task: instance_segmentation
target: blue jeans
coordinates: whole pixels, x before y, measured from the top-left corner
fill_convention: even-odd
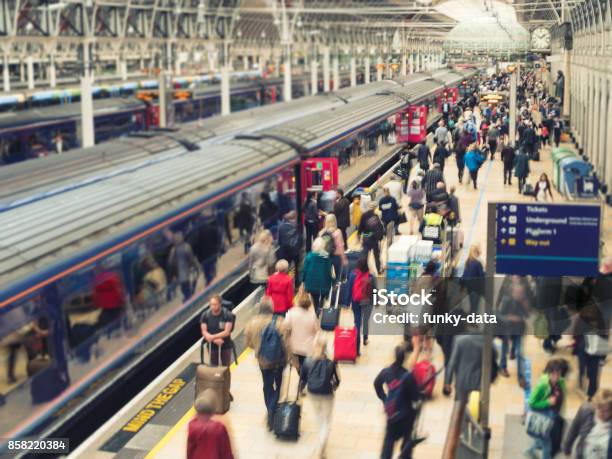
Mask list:
[[[342,261],[340,256],[338,255],[332,255],[331,258],[332,266],[333,264],[336,280],[336,282],[340,282],[340,281],[342,277]]]
[[[502,339],[500,366],[501,369],[507,369],[507,360],[509,344],[511,343],[519,366],[521,366],[522,362],[521,346],[522,335],[512,335],[510,336],[504,336]],[[520,369],[519,370],[518,374],[521,374]]]
[[[533,444],[527,451],[535,455],[535,451],[540,448],[542,451],[541,459],[551,459],[552,449],[552,442],[551,438],[544,438],[546,439],[538,438],[534,438]]]
[[[360,350],[361,339],[362,333],[365,340],[368,337],[369,327],[369,321],[373,306],[372,304],[359,304],[353,303],[352,305],[353,315],[354,313],[355,326],[357,329],[357,351],[359,354]]]
[[[207,259],[202,261],[201,264],[207,287],[216,276],[217,262],[217,256],[212,256]]]
[[[180,285],[181,290],[183,297],[183,301],[185,302],[189,300],[193,294],[193,291],[191,281],[187,281],[185,282],[181,282]]]
[[[261,369],[263,384],[264,401],[267,409],[269,426],[273,426],[274,413],[280,396],[280,392],[282,383],[283,369],[282,367],[278,368],[266,369]]]

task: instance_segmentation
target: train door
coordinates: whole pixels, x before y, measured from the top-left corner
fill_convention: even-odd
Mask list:
[[[426,138],[427,132],[427,127],[428,107],[425,105],[414,105],[409,107],[408,111],[409,117],[409,127],[408,142],[415,144],[420,142]]]
[[[149,104],[146,110],[146,123],[147,129],[154,127],[159,127],[159,106],[155,104]]]
[[[338,158],[307,158],[302,161],[301,170],[301,177],[302,191],[301,202],[305,202],[307,192],[321,192],[330,191],[338,187]]]
[[[410,121],[409,108],[401,111],[396,114],[396,120],[395,124],[396,134],[396,139],[397,143],[406,143],[409,141],[410,125]]]

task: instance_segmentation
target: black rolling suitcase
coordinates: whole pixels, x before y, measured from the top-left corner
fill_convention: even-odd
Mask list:
[[[339,322],[340,315],[340,311],[338,307],[338,303],[340,294],[340,284],[338,284],[336,298],[335,303],[336,304],[332,305],[333,290],[334,290],[333,285],[330,291],[329,298],[327,302],[327,306],[321,310],[321,321],[320,323],[321,329],[328,331],[333,331]]]
[[[287,388],[287,394],[286,401],[277,404],[274,415],[273,426],[273,432],[277,438],[292,440],[297,440],[300,434],[299,430],[300,426],[301,412],[301,406],[298,402],[299,396],[299,391],[298,389],[295,401],[289,401],[290,379],[292,369],[289,365]]]

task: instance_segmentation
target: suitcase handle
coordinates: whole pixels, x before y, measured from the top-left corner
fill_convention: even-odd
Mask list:
[[[212,368],[212,343],[207,342],[204,337],[203,339],[202,337],[200,348],[200,363],[204,365],[211,366]],[[208,347],[210,360],[209,358],[209,364],[206,364],[204,358],[204,348],[207,343]],[[217,366],[221,366],[221,346],[217,346],[218,350],[218,362]]]
[[[341,285],[340,281],[336,283],[337,291],[335,303],[335,308],[337,308],[339,303],[340,289]],[[328,300],[329,308],[332,308],[332,299],[334,286],[333,283],[330,289],[329,298]],[[328,309],[324,307],[323,307],[323,309]]]
[[[290,363],[288,366],[288,373],[286,389],[286,401],[289,401],[290,383],[292,369],[292,365]],[[298,384],[298,388],[296,396],[294,403],[297,403],[299,399],[300,393],[299,386]]]

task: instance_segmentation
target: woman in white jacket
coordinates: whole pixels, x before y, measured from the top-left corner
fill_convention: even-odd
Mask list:
[[[310,295],[304,291],[304,287],[302,283],[296,297],[294,307],[289,309],[283,322],[289,332],[289,346],[299,363],[298,371],[300,371],[306,357],[312,354],[315,338],[320,329],[319,322],[314,309]],[[300,378],[299,390],[302,391],[305,385],[305,381]]]
[[[249,278],[251,283],[254,287],[265,286],[267,282],[270,272],[273,268],[276,260],[273,243],[273,238],[270,230],[264,230],[259,234],[257,242],[250,249],[248,258],[249,270]]]

